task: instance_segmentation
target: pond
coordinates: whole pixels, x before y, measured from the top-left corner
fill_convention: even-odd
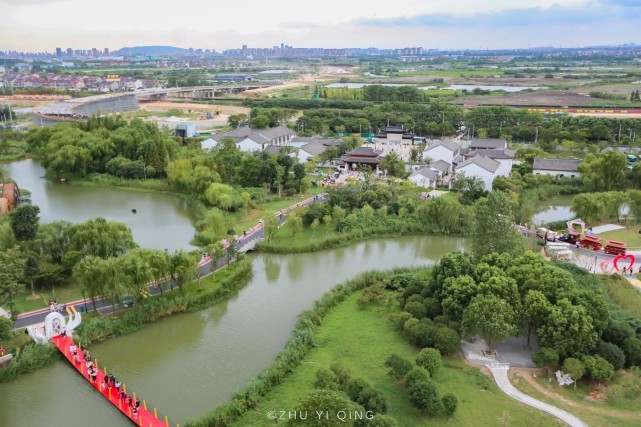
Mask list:
[[[135,391],[151,407],[157,407],[160,414],[169,416],[171,426],[200,415],[228,400],[250,380],[272,363],[289,339],[299,314],[330,289],[364,271],[432,265],[448,252],[464,250],[468,245],[466,239],[441,236],[420,236],[362,242],[353,246],[307,254],[285,255],[261,254],[253,255],[253,278],[236,298],[196,313],[177,315],[147,326],[141,331],[92,346],[91,351],[99,360],[99,366],[106,366],[126,384],[129,392]],[[101,426],[129,426],[129,422],[101,397],[65,362],[60,361],[49,367],[19,378],[14,382],[0,385],[0,426],[60,426],[77,422],[84,425]]]
[[[153,249],[167,249],[172,252],[177,249],[195,249],[190,243],[194,236],[193,218],[186,201],[174,195],[157,192],[131,191],[121,190],[111,187],[93,187],[75,186],[63,183],[55,183],[44,179],[45,170],[36,160],[28,159],[1,165],[17,183],[20,188],[25,188],[31,192],[32,203],[40,207],[40,222],[45,223],[60,220],[76,223],[99,217],[124,223],[131,228],[135,242],[142,247]]]

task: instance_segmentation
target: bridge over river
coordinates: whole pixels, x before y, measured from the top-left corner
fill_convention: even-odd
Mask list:
[[[138,110],[140,102],[148,102],[165,100],[170,97],[180,99],[204,99],[212,100],[225,94],[238,93],[249,90],[275,86],[271,83],[249,82],[230,85],[226,85],[146,89],[133,92],[100,95],[66,100],[33,110],[33,114],[37,124],[41,126],[49,126],[59,122],[83,120],[98,113],[112,113]]]

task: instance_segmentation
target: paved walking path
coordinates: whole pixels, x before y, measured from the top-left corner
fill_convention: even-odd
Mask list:
[[[472,363],[479,366],[485,366],[490,370],[499,388],[506,394],[512,398],[522,403],[547,413],[563,421],[573,427],[587,427],[587,424],[568,412],[552,405],[543,402],[533,398],[518,390],[510,383],[508,375],[509,367],[509,363],[501,363],[500,357],[489,357],[482,355],[480,351],[487,346],[482,339],[477,339],[474,344],[466,341],[462,342],[462,348],[465,358]]]

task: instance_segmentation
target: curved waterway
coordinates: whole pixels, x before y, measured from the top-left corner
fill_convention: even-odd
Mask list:
[[[99,366],[106,366],[125,382],[128,392],[134,391],[152,407],[157,407],[160,414],[169,416],[170,425],[181,424],[228,400],[252,378],[270,365],[289,339],[298,315],[331,288],[365,271],[390,269],[397,267],[433,265],[443,254],[466,249],[466,239],[442,236],[423,236],[369,241],[348,247],[307,254],[286,255],[260,254],[253,255],[253,278],[237,297],[219,305],[194,313],[177,315],[147,326],[141,331],[92,346],[92,354],[99,359]],[[65,362],[60,361],[49,367],[19,378],[14,382],[0,385],[0,426],[61,426],[65,425],[128,426],[129,422],[99,395]]]
[[[126,191],[111,187],[85,187],[51,182],[43,178],[46,171],[36,160],[28,159],[2,165],[12,179],[17,182],[19,187],[28,189],[31,193],[32,203],[40,207],[40,220],[43,224],[62,219],[75,224],[99,217],[124,223],[131,228],[134,240],[141,247],[160,250],[167,249],[171,251],[178,249],[190,250],[195,248],[189,242],[193,239],[195,231],[187,202],[174,195],[156,192]],[[131,209],[136,209],[135,215]]]

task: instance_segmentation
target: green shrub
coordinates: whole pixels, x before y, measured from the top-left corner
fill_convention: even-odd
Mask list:
[[[21,374],[33,372],[38,369],[51,364],[58,359],[59,353],[57,348],[50,344],[37,344],[33,341],[24,345],[20,350],[17,355],[6,368],[0,368],[0,382],[7,382],[14,379]]]
[[[404,379],[405,385],[409,388],[413,383],[421,381],[429,381],[430,377],[430,373],[424,367],[417,366],[407,373]]]
[[[444,411],[444,412],[447,416],[451,416],[455,413],[457,408],[458,400],[456,396],[452,394],[447,394],[443,396],[441,400]]]
[[[12,334],[12,324],[11,320],[4,317],[0,316],[0,340],[8,340],[11,338]]]
[[[334,372],[328,369],[322,368],[316,371],[316,381],[314,384],[314,388],[333,390],[339,390],[340,386],[338,378]]]
[[[391,354],[385,361],[384,366],[389,367],[388,373],[391,377],[397,380],[404,378],[407,373],[413,368],[413,364],[409,361],[395,354]]]
[[[417,356],[416,361],[417,365],[422,367],[429,371],[431,377],[433,377],[440,369],[442,365],[442,360],[439,351],[433,348],[423,348]]]
[[[586,356],[583,360],[583,362],[587,375],[591,378],[598,381],[605,381],[610,379],[614,374],[614,370],[612,365],[608,361],[603,358],[599,356]]]
[[[442,406],[437,387],[430,381],[421,381],[423,380],[414,382],[411,386],[408,387],[409,394],[409,398],[412,404],[420,410],[432,415],[438,414],[442,410]]]
[[[601,341],[597,347],[596,354],[602,357],[610,363],[616,371],[617,370],[622,369],[625,365],[625,355],[623,351],[615,344]]]
[[[450,355],[456,353],[460,349],[461,343],[460,335],[453,329],[446,327],[438,327],[433,336],[433,347],[437,349],[442,355]]]

